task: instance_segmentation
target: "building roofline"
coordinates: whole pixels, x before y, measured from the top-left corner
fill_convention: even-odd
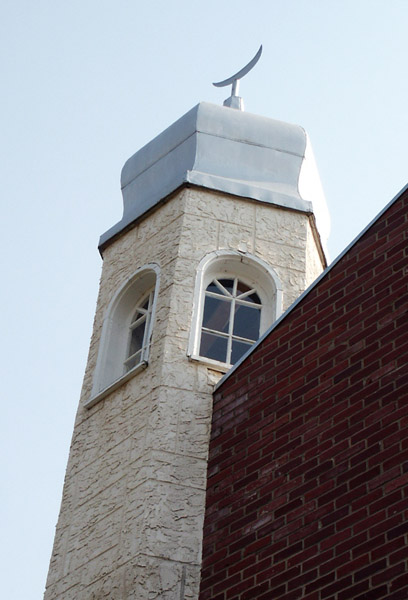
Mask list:
[[[283,321],[287,318],[290,314],[303,300],[337,264],[357,243],[367,232],[382,216],[408,189],[408,182],[392,199],[369,223],[316,279],[287,309],[269,328],[255,343],[231,368],[219,381],[214,388],[214,392],[218,390],[224,383],[240,366],[274,330]]]

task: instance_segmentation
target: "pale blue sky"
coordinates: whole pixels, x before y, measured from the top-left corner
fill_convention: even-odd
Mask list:
[[[210,85],[243,67],[262,43],[265,51],[257,67],[242,81],[241,90],[247,111],[303,125],[310,135],[332,218],[331,257],[335,257],[407,182],[408,86],[406,73],[408,0],[300,0],[208,1],[68,0],[3,0],[0,10],[0,68],[2,96],[0,155],[3,215],[1,269],[4,284],[1,302],[1,356],[3,392],[1,440],[2,483],[1,511],[4,528],[1,555],[3,597],[9,600],[33,600],[42,597],[61,495],[63,478],[92,326],[101,262],[97,250],[98,236],[121,218],[120,171],[125,159],[201,100],[221,104],[227,93]]]

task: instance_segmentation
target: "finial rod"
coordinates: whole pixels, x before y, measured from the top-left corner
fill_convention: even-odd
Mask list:
[[[262,53],[262,44],[253,58],[248,64],[232,76],[220,82],[214,82],[213,85],[217,87],[223,87],[232,84],[231,96],[224,101],[224,106],[226,106],[243,110],[243,103],[242,98],[238,97],[239,87],[239,80],[243,77],[255,66],[259,59]]]

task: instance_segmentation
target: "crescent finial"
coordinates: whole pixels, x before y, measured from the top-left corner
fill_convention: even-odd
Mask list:
[[[224,105],[233,108],[237,108],[243,111],[243,103],[242,99],[238,97],[239,84],[239,80],[247,74],[256,64],[259,60],[261,56],[263,47],[261,45],[254,57],[249,62],[249,63],[236,73],[230,77],[220,82],[214,82],[213,85],[217,87],[223,87],[232,84],[231,96],[224,101]]]

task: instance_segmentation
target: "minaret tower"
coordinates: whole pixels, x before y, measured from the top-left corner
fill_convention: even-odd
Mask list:
[[[308,139],[302,128],[226,107],[201,102],[129,159],[124,166],[121,179],[124,205],[123,219],[100,237],[103,266],[89,357],[76,419],[45,596],[45,600],[111,600],[198,599],[202,531],[205,498],[207,454],[214,384],[320,273],[325,265],[322,242],[327,232],[327,213]]]

